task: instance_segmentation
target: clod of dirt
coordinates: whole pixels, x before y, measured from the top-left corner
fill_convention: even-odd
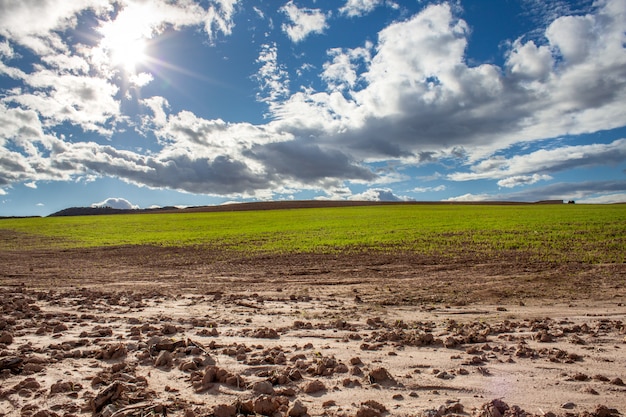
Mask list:
[[[350,364],[354,366],[363,365],[363,363],[359,357],[354,357],[350,359]]]
[[[50,393],[51,395],[55,394],[72,392],[76,392],[81,390],[82,388],[81,384],[64,381],[58,381],[52,385],[50,389]]]
[[[270,396],[263,395],[253,400],[253,411],[257,414],[267,416],[271,416],[278,411],[281,405],[279,401],[275,398]]]
[[[361,404],[359,409],[356,414],[356,417],[379,417],[386,413],[387,409],[381,404],[373,400],[369,400]]]
[[[274,394],[274,389],[271,383],[267,381],[259,381],[255,383],[254,383],[252,387],[253,392],[259,394],[263,394],[270,395]]]
[[[175,350],[179,347],[186,347],[186,341],[182,340],[175,341],[169,338],[153,337],[148,342],[148,346],[153,354],[157,352],[165,350],[171,352]]]
[[[491,401],[482,405],[479,413],[479,417],[503,417],[504,415],[510,408],[506,403],[499,399],[495,399]]]
[[[289,417],[303,417],[307,416],[308,408],[302,404],[299,400],[296,400],[290,408],[289,407],[288,413]]]
[[[597,417],[617,417],[621,416],[621,415],[618,410],[613,408],[609,408],[603,405],[598,405],[596,409],[592,414],[592,416]]]
[[[172,365],[173,359],[172,355],[169,351],[165,350],[161,350],[154,363],[155,368],[156,367],[168,367]]]
[[[13,336],[10,332],[6,331],[2,331],[4,332],[0,333],[0,344],[8,345],[12,343],[13,343]]]
[[[394,384],[395,380],[393,378],[385,368],[381,367],[376,368],[369,372],[368,377],[370,383]]]
[[[100,391],[94,398],[90,400],[89,404],[91,409],[94,413],[98,413],[106,406],[116,400],[120,398],[122,394],[127,390],[124,384],[118,381],[117,380]]]
[[[240,389],[246,386],[246,382],[240,375],[236,375],[216,366],[209,366],[204,373],[195,373],[202,378],[198,382],[194,383],[194,387],[197,393],[202,392],[212,388],[213,383],[222,383],[238,389]]]
[[[269,328],[260,328],[251,334],[251,337],[257,338],[270,339],[279,339],[280,337],[278,333],[275,329]]]
[[[573,377],[574,380],[577,381],[587,381],[590,379],[588,375],[581,373],[576,373]]]
[[[326,387],[323,382],[322,382],[318,380],[314,380],[306,383],[302,389],[304,393],[311,394],[317,393],[326,390]]]
[[[213,410],[213,416],[216,417],[232,417],[236,416],[237,412],[237,408],[233,405],[220,404],[220,405],[215,406]]]
[[[461,343],[454,337],[450,336],[446,338],[444,342],[444,346],[447,348],[453,348],[459,345]]]
[[[22,367],[23,359],[19,357],[8,357],[0,359],[0,371],[7,370],[14,374],[18,374],[22,371]]]
[[[616,377],[610,381],[610,384],[619,386],[623,386],[625,385],[622,379],[618,377]]]
[[[105,346],[102,350],[95,358],[100,358],[106,360],[110,360],[119,359],[125,357],[127,353],[127,349],[126,345],[122,343],[114,344]]]
[[[169,324],[166,324],[162,327],[161,332],[164,335],[172,335],[177,333],[178,332],[178,328],[174,325],[167,323]]]

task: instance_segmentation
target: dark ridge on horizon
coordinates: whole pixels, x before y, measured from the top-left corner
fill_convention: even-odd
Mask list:
[[[540,204],[564,204],[563,200],[546,200],[534,202],[494,201],[477,201],[473,202],[447,201],[357,201],[331,200],[299,200],[297,201],[278,201],[233,203],[211,206],[196,206],[181,208],[170,206],[157,208],[137,209],[119,209],[108,207],[75,207],[67,208],[51,214],[47,217],[102,215],[127,214],[164,213],[183,213],[216,212],[243,211],[289,209],[321,208],[348,207],[383,205],[517,205]]]

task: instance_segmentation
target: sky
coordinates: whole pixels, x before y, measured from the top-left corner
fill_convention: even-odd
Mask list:
[[[212,205],[233,202],[278,200],[497,201],[575,200],[578,204],[626,202],[626,2],[622,0],[471,0],[439,1],[415,0],[19,0],[0,0],[0,216],[46,215],[67,207],[104,205],[121,208]]]

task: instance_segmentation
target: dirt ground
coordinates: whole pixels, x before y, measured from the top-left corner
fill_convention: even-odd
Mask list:
[[[555,264],[534,262],[515,252],[485,259],[469,253],[452,258],[393,252],[247,256],[202,248],[119,247],[72,250],[0,251],[0,416],[216,416],[255,415],[278,416],[420,416],[468,415],[490,417],[533,415],[614,417],[626,413],[626,265]]]

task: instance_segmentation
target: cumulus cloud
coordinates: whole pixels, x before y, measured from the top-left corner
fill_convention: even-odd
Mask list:
[[[108,207],[116,209],[136,209],[140,208],[136,205],[134,205],[126,199],[117,197],[108,198],[101,202],[92,204],[91,207]]]
[[[289,92],[289,75],[285,68],[278,63],[278,51],[276,43],[262,45],[260,53],[256,61],[261,65],[258,72],[254,77],[259,83],[259,91],[257,94],[257,99],[270,105],[270,110],[275,111],[280,102],[288,96]]]
[[[532,174],[534,175],[522,175],[505,178],[497,182],[498,187],[511,188],[522,185],[530,185],[542,180],[546,181],[552,179],[552,177],[548,175]]]
[[[349,17],[357,17],[361,16],[370,12],[383,3],[383,0],[347,0],[344,6],[339,9],[340,13],[345,15]]]
[[[463,195],[452,197],[445,200],[447,201],[517,201],[532,202],[548,200],[556,200],[584,202],[610,203],[625,202],[621,198],[626,192],[626,181],[620,180],[615,181],[560,182],[534,188],[528,188],[521,191],[506,193],[486,194],[488,193],[476,194],[468,193]]]
[[[412,200],[409,198],[395,195],[391,189],[368,189],[362,193],[356,194],[349,197],[349,200],[362,201],[374,201],[389,202],[408,201]]]
[[[626,161],[626,139],[619,139],[607,144],[596,144],[572,146],[563,146],[552,150],[543,149],[527,154],[515,155],[509,158],[501,156],[494,156],[481,160],[470,168],[472,172],[460,172],[449,174],[448,179],[456,181],[464,181],[480,179],[504,179],[499,185],[504,187],[513,186],[520,181],[533,182],[549,179],[546,175],[568,169],[610,164],[614,165]]]
[[[288,19],[290,23],[284,23],[281,29],[285,32],[292,42],[297,43],[302,41],[311,34],[321,34],[327,27],[326,16],[320,9],[301,8],[297,7],[292,0],[287,3],[281,9]]]
[[[447,187],[444,185],[437,185],[439,186],[429,187],[416,187],[411,190],[413,192],[419,193],[434,192],[438,192],[446,190]]]

